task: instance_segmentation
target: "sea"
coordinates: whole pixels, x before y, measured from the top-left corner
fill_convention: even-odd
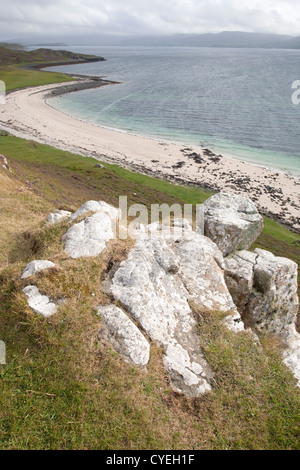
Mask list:
[[[300,176],[300,81],[300,50],[227,48],[161,47],[72,46],[64,49],[102,56],[107,61],[48,68],[49,70],[97,76],[120,83],[72,93],[51,99],[51,105],[60,110],[84,121],[138,135],[146,136],[168,142],[174,142],[197,147],[208,148],[216,153]]]

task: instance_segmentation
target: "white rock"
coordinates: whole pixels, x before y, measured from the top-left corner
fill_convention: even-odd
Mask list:
[[[240,333],[238,332],[244,331],[244,324],[241,318],[239,313],[235,314],[226,316],[224,319],[224,323],[227,327],[227,328],[235,333]]]
[[[49,215],[47,218],[47,224],[51,225],[54,224],[58,223],[62,221],[70,218],[72,214],[73,213],[68,211],[62,210],[56,210],[56,211],[50,214]]]
[[[40,314],[45,317],[51,316],[57,312],[57,306],[55,303],[51,302],[49,298],[45,295],[41,294],[36,286],[29,285],[22,290],[26,294],[29,307],[36,313]]]
[[[0,341],[0,365],[5,365],[6,363],[6,347],[5,343],[1,340]]]
[[[44,270],[47,269],[55,267],[55,265],[53,262],[46,260],[34,260],[27,265],[23,272],[20,279],[24,279],[35,274]]]
[[[157,238],[153,226],[151,238],[141,235],[126,260],[121,263],[112,280],[111,291],[115,298],[121,302],[152,340],[157,341],[164,349],[164,364],[171,376],[173,387],[189,396],[196,396],[209,390],[212,371],[201,353],[195,320],[189,304],[191,299],[201,307],[206,309],[232,312],[239,317],[225,283],[221,266],[224,262],[222,255],[215,244],[205,237],[188,230],[183,237],[166,236],[164,228],[157,226]]]
[[[263,219],[258,212],[255,206],[249,198],[229,193],[221,192],[211,197],[203,203],[204,211],[204,234],[216,243],[225,257],[234,251],[248,249],[261,233],[263,226]]]
[[[295,324],[299,305],[297,291],[298,287],[297,282],[297,273],[298,267],[296,263],[286,258],[273,256],[273,254],[265,250],[255,249],[254,252],[248,252],[244,250],[233,254],[225,259],[225,280],[235,302],[247,326],[251,327],[258,333],[268,333],[280,335],[283,338],[290,335],[290,326]]]
[[[173,276],[168,273],[169,268],[178,262],[164,240],[139,239],[126,260],[121,263],[119,268],[113,277],[111,289],[114,296],[126,306],[140,323],[144,329],[153,339],[164,345],[173,336],[178,323],[182,323],[184,331],[189,331],[191,320],[190,309],[187,300],[188,293],[178,278]],[[164,252],[164,264],[162,262]]]
[[[0,155],[0,165],[1,165],[3,169],[9,170],[9,167],[8,162],[5,156],[4,155]]]
[[[224,262],[222,254],[216,245],[208,238],[194,232],[189,232],[183,239],[169,242],[169,243],[179,259],[180,265],[179,276],[188,292],[189,296],[189,300],[193,300],[199,307],[211,310],[232,311],[236,312],[236,307],[225,283],[223,270]]]
[[[294,334],[291,334],[287,341],[287,346],[283,353],[283,361],[286,365],[293,373],[297,381],[298,388],[300,385],[300,336],[295,329]]]
[[[168,345],[163,359],[164,366],[170,375],[172,380],[173,387],[176,391],[185,393],[187,395],[198,396],[211,390],[210,384],[205,380],[199,380],[200,377],[206,378],[207,365],[204,360],[202,365],[200,364],[199,357],[197,362],[192,362],[187,350],[183,348],[180,344],[177,343]]]
[[[243,314],[245,321],[258,332],[276,334],[284,337],[290,326],[295,324],[299,306],[299,302],[297,292],[297,273],[298,267],[296,263],[289,259],[275,256],[271,253],[264,250],[256,249],[254,252],[257,256],[254,266],[254,274],[253,287]]]
[[[188,220],[183,218],[178,219],[174,219],[169,226],[167,225],[156,222],[150,223],[152,224],[146,225],[143,229],[143,231],[149,239],[152,237],[156,238],[160,237],[164,239],[168,239],[172,238],[173,239],[185,237],[186,234],[192,232],[192,227]],[[142,235],[142,231],[138,232],[137,231],[137,235]]]
[[[279,337],[284,347],[283,354],[284,362],[292,371],[297,379],[300,387],[300,337],[295,328],[299,304],[297,292],[297,264],[287,258],[277,257],[265,250],[255,249],[253,253],[245,251],[237,252],[225,259],[225,280],[246,326],[252,328],[257,334],[271,334]]]
[[[244,250],[233,253],[233,254],[225,258],[225,281],[235,304],[240,312],[244,312],[244,310],[248,301],[253,288],[254,278],[254,266],[258,255],[253,252],[249,252]]]
[[[116,221],[105,212],[97,212],[97,213],[72,226],[63,237],[63,239],[65,246],[65,251],[73,258],[96,256],[101,253],[106,246],[106,243],[111,239],[115,238],[115,223]]]
[[[101,212],[110,216],[111,218],[116,219],[120,216],[120,210],[110,205],[103,201],[99,201],[91,200],[84,203],[71,217],[69,222],[73,222],[77,218],[82,215],[89,212]]]
[[[190,231],[192,231],[192,227],[190,223],[187,219],[183,218],[178,218],[173,220],[172,225],[173,227],[182,228],[185,230]]]
[[[110,305],[106,306],[102,306],[98,308],[98,313],[101,317],[103,324],[103,328],[100,333],[101,336],[109,341],[117,352],[127,361],[139,365],[145,365],[149,362],[150,350],[149,343],[137,327],[121,309],[114,305]]]

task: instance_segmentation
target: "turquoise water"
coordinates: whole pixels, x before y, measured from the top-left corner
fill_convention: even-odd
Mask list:
[[[91,53],[104,56],[108,61],[95,63],[56,67],[50,69],[105,77],[122,83],[97,89],[81,91],[55,98],[50,102],[55,107],[76,117],[103,126],[120,129],[136,134],[149,136],[163,140],[210,148],[214,152],[300,175],[300,106],[292,103],[292,83],[300,78],[300,51],[294,50],[191,48],[109,47],[75,47],[80,52]]]

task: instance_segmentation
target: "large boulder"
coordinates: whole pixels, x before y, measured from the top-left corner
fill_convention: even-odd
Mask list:
[[[56,303],[52,302],[46,295],[42,295],[37,287],[32,285],[29,285],[23,289],[23,291],[27,297],[27,301],[29,306],[34,312],[43,316],[48,317],[54,315],[57,311],[57,307]]]
[[[126,260],[121,263],[111,280],[111,293],[129,312],[151,339],[159,343],[164,349],[164,364],[171,377],[172,384],[175,390],[182,392],[189,396],[197,396],[211,389],[210,382],[213,374],[200,349],[196,323],[189,302],[194,301],[200,307],[207,310],[222,310],[239,317],[226,286],[222,270],[223,258],[216,245],[210,240],[192,231],[187,231],[184,235],[176,236],[176,227],[174,236],[169,236],[171,231],[158,227],[156,237],[154,228],[150,237],[141,235]]]
[[[253,253],[245,251],[237,252],[225,259],[225,277],[226,283],[245,324],[259,334],[270,334],[278,336],[283,344],[284,350],[283,354],[285,363],[289,366],[300,383],[300,365],[298,361],[300,357],[300,336],[297,332],[295,326],[299,305],[299,301],[297,293],[297,264],[287,258],[277,257],[265,250],[255,249]]]
[[[248,249],[261,233],[263,226],[263,219],[250,199],[246,197],[228,193],[222,192],[213,196],[204,202],[203,206],[204,218],[204,234],[216,243],[224,256],[226,256],[238,250]]]
[[[98,307],[98,313],[101,317],[102,321],[102,328],[100,332],[100,337],[109,341],[117,352],[128,362],[144,366],[149,362],[150,348],[149,343],[137,327],[120,308],[112,304]]]
[[[289,259],[275,256],[271,253],[265,250],[255,249],[253,253],[245,251],[238,252],[230,256],[225,259],[225,280],[233,298],[238,308],[241,313],[246,326],[249,326],[259,333],[270,333],[285,336],[285,332],[289,330],[290,325],[294,325],[296,320],[299,304],[297,293],[297,271],[298,267],[296,263]]]
[[[25,279],[37,273],[45,270],[50,268],[54,268],[55,266],[56,265],[52,262],[47,260],[34,260],[27,265],[23,271],[22,276],[21,274],[21,279]]]
[[[115,208],[112,208],[111,212],[106,211],[100,211],[80,222],[72,226],[63,237],[65,251],[73,258],[96,256],[100,254],[104,249],[108,241],[116,237],[116,220],[117,220]]]

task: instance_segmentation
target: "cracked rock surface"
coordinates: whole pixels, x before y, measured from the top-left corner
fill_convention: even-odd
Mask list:
[[[274,256],[270,251],[255,249],[253,253],[244,250],[225,258],[225,279],[230,292],[246,326],[252,328],[257,334],[271,334],[279,337],[285,348],[283,354],[285,363],[291,368],[300,385],[300,336],[297,332],[295,326],[299,305],[299,301],[297,293],[297,275],[298,267],[296,263],[286,258]]]
[[[211,389],[210,383],[213,373],[200,349],[196,321],[188,301],[195,301],[201,308],[234,312],[239,317],[225,283],[222,269],[223,257],[215,244],[210,240],[194,232],[188,231],[178,237],[175,228],[174,235],[165,237],[163,229],[157,231],[157,236],[153,231],[151,238],[141,235],[126,260],[122,262],[111,280],[111,293],[130,313],[152,340],[158,342],[164,349],[163,362],[170,375],[174,389],[190,396],[197,396]]]
[[[109,341],[117,352],[128,362],[132,362],[137,365],[145,365],[149,362],[150,348],[148,341],[143,335],[138,328],[120,308],[114,305],[98,306],[98,313],[101,317],[103,326],[100,332],[100,337]]]
[[[112,210],[109,214],[107,211],[100,211],[80,222],[72,226],[63,237],[65,250],[73,259],[83,257],[87,257],[99,255],[103,251],[106,246],[107,242],[115,237],[116,218],[115,211]]]

